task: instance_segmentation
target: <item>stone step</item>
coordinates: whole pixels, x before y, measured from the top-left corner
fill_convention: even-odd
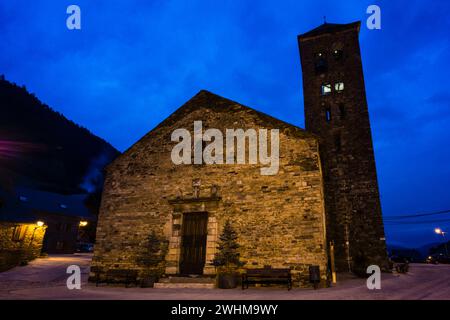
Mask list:
[[[169,276],[171,277],[161,278],[159,282],[168,283],[213,283],[215,282],[215,278],[209,277],[195,277]]]
[[[154,284],[154,288],[185,288],[204,289],[214,289],[216,284],[212,283],[163,283],[159,282]]]
[[[215,288],[215,278],[207,277],[203,277],[173,277],[161,278],[158,283],[155,283],[154,287],[157,288],[200,288],[204,289],[211,288]]]

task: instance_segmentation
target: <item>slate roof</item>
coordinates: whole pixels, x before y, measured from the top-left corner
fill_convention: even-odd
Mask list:
[[[301,34],[298,36],[300,39],[318,36],[325,34],[338,32],[351,29],[357,28],[358,32],[359,31],[360,25],[360,21],[350,23],[346,24],[326,23],[324,23],[321,25],[305,33]]]
[[[2,200],[2,205],[0,208],[0,221],[19,222],[34,222],[38,220],[41,213],[47,213],[66,216],[78,217],[88,219],[93,219],[94,217],[83,203],[88,195],[84,194],[65,195],[22,187],[18,187],[12,192],[6,192],[0,189],[0,197]]]

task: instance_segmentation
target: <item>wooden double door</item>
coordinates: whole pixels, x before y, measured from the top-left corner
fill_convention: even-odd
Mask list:
[[[199,275],[203,274],[203,269],[205,265],[206,251],[207,230],[208,214],[205,212],[196,212],[194,213],[187,213],[183,214],[181,251],[180,262],[180,274],[185,275]]]

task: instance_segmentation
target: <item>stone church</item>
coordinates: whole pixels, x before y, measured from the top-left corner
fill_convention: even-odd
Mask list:
[[[298,37],[303,77],[304,106],[306,130],[295,126],[218,95],[202,90],[137,142],[107,167],[92,265],[97,269],[105,270],[120,269],[143,270],[140,260],[145,253],[144,246],[151,232],[167,243],[160,265],[165,276],[181,276],[186,275],[213,276],[216,268],[211,264],[224,223],[229,220],[237,233],[241,260],[245,262],[244,268],[290,268],[296,287],[308,282],[309,265],[319,266],[322,281],[329,281],[331,264],[340,272],[346,272],[372,263],[384,268],[387,262],[384,232],[359,43],[360,22],[345,24],[326,23]],[[202,120],[203,131],[213,127],[225,133],[227,129],[277,129],[279,133],[279,169],[275,175],[261,175],[261,163],[224,164],[216,163],[175,164],[170,156],[176,143],[170,137],[175,130],[186,127],[194,136],[193,123]]]

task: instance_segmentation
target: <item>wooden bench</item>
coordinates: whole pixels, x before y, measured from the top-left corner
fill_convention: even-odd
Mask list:
[[[130,269],[115,269],[105,270],[101,268],[92,267],[91,270],[94,274],[92,281],[96,283],[96,287],[100,283],[112,284],[123,283],[125,284],[125,287],[128,287],[132,283],[138,285],[137,277],[139,271]]]
[[[101,281],[101,276],[105,273],[102,268],[98,267],[91,267],[90,270],[91,273],[94,273],[94,276],[89,278],[89,281],[95,282],[97,288],[98,286],[98,285]]]
[[[292,281],[291,276],[290,269],[278,268],[261,268],[259,269],[247,269],[246,273],[242,274],[242,289],[248,288],[249,284],[257,284],[255,283],[264,284],[287,284],[288,290],[292,289]]]

